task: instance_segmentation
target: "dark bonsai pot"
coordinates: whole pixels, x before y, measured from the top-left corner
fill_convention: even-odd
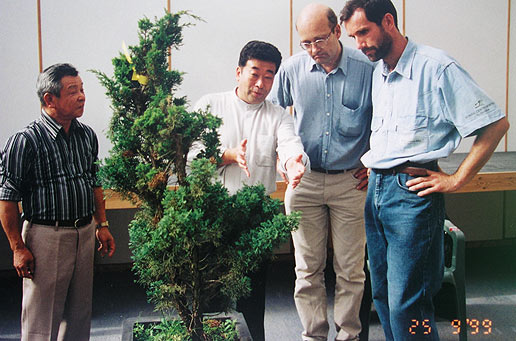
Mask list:
[[[221,318],[230,318],[237,321],[236,326],[238,333],[240,341],[251,341],[253,340],[245,320],[242,314],[238,312],[231,312],[226,314],[222,313],[209,317],[214,319]],[[144,316],[140,317],[128,318],[123,321],[122,330],[122,341],[133,341],[133,330],[135,323],[160,322],[162,318],[161,316]]]

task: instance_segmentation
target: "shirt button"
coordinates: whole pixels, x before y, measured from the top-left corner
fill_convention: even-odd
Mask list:
[[[329,134],[328,130],[327,132],[325,132],[326,135],[330,135]]]
[[[326,113],[327,116],[331,116],[330,115],[329,111],[328,113]]]
[[[326,150],[324,150],[324,153],[327,154],[329,152]]]
[[[331,95],[329,94],[327,94],[328,99]]]

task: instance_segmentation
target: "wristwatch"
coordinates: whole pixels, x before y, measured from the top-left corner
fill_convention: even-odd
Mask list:
[[[101,223],[96,225],[97,230],[98,229],[104,227],[108,228],[109,226],[109,222],[107,221],[103,221],[105,222],[101,222]]]

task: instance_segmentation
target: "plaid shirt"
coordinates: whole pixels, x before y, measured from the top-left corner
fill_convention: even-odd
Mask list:
[[[94,202],[93,187],[100,187],[97,177],[98,143],[96,135],[91,128],[77,121],[73,120],[67,137],[62,127],[43,111],[41,117],[8,139],[4,149],[0,154],[0,200],[9,201],[22,201],[23,217],[50,220],[70,220],[92,215],[94,211]]]

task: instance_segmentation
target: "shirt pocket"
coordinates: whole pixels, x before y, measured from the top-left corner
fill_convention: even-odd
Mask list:
[[[410,115],[402,115],[398,117],[396,128],[396,138],[394,142],[398,147],[398,150],[403,150],[405,155],[413,155],[419,153],[426,152],[428,149],[429,139],[428,122],[429,120],[427,115],[422,113],[417,113]]]
[[[364,70],[358,70],[359,75],[355,75],[356,81],[352,82],[348,81],[344,83],[342,91],[341,105],[336,109],[338,113],[338,119],[336,122],[337,131],[343,136],[356,137],[361,135],[365,130],[370,118],[371,117],[366,116],[371,114],[370,106],[364,105],[364,97],[367,91],[364,91],[366,85],[362,79],[365,76],[362,74]]]
[[[361,63],[352,63],[349,59],[346,78],[342,85],[342,106],[352,111],[358,110],[367,100],[366,97],[370,95],[370,91],[366,91],[371,88],[371,68],[365,64]]]
[[[257,166],[266,167],[274,167],[276,160],[276,155],[275,140],[274,136],[268,135],[262,135],[258,134],[257,137],[255,149],[256,149],[256,153],[255,162]]]
[[[371,149],[378,150],[384,150],[387,144],[385,138],[385,131],[381,130],[383,126],[384,122],[384,117],[376,114],[373,114],[371,125],[371,131],[372,133],[370,139],[370,143]]]
[[[339,110],[338,117],[336,124],[336,128],[339,134],[343,136],[355,137],[361,135],[368,121],[364,114],[364,110],[360,108],[354,110],[349,108],[343,105]]]

